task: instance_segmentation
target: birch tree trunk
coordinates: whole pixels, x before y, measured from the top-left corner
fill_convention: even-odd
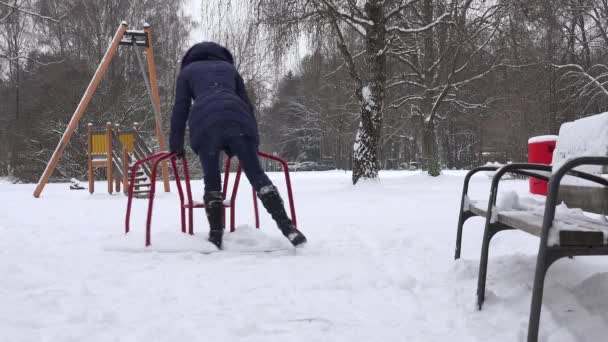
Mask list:
[[[386,79],[386,57],[385,50],[386,46],[385,33],[384,6],[381,1],[368,1],[364,8],[367,16],[374,24],[367,28],[366,43],[366,51],[365,55],[367,68],[367,77],[364,77],[368,84],[362,83],[363,87],[359,90],[361,106],[361,120],[353,148],[353,169],[352,180],[354,185],[362,178],[377,178],[379,169],[378,152],[380,136],[382,125],[382,113],[384,102],[384,91]]]

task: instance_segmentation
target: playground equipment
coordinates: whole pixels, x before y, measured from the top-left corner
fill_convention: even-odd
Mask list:
[[[131,164],[152,154],[152,150],[145,144],[139,133],[139,128],[137,123],[135,123],[133,129],[125,130],[118,125],[106,124],[105,129],[93,129],[93,123],[87,124],[88,146],[87,154],[88,164],[88,170],[89,192],[92,194],[95,190],[95,169],[104,169],[106,173],[108,182],[108,191],[111,195],[115,187],[115,192],[121,192],[121,183],[126,194],[129,188],[129,168]],[[147,167],[138,171],[134,178],[133,184],[137,195],[146,195],[149,191],[150,184],[149,181],[150,171]]]
[[[180,202],[181,232],[194,235],[194,222],[193,217],[194,209],[205,208],[204,203],[194,201],[192,195],[188,165],[186,158],[181,158],[181,166],[185,187],[185,197],[181,182],[182,182],[177,161],[179,160],[174,153],[166,152],[161,152],[137,161],[131,168],[131,184],[129,189],[125,223],[125,234],[129,233],[130,229],[130,217],[132,205],[132,200],[134,192],[133,181],[134,174],[143,166],[148,164],[151,169],[149,200],[148,205],[146,225],[146,234],[145,243],[146,247],[151,245],[151,224],[155,191],[156,178],[158,165],[165,160],[169,160],[174,174]],[[230,209],[230,231],[234,233],[236,225],[235,210],[237,194],[242,171],[239,163],[237,167],[234,184],[229,198],[227,198],[231,163],[231,159],[226,160],[222,192],[224,196],[224,215],[226,209]],[[276,156],[271,155],[261,152],[257,152],[260,157],[280,163],[284,171],[291,217],[294,225],[297,226],[297,221],[289,171],[286,161]],[[255,217],[255,225],[259,230],[259,216],[256,192],[253,189],[253,201]],[[186,223],[186,210],[188,210],[188,223]]]
[[[150,25],[145,24],[143,30],[127,30],[128,24],[123,21],[116,32],[94,75],[72,117],[65,131],[44,171],[34,192],[34,197],[39,198],[45,186],[53,172],[82,116],[83,116],[90,101],[115,53],[121,45],[123,46],[140,47],[145,48],[145,52],[147,63],[147,74],[139,53],[135,53],[143,75],[155,115],[156,133],[160,150],[164,150],[165,146],[161,128],[161,120],[160,103],[152,42],[152,31]],[[162,170],[164,183],[164,191],[170,192],[168,169],[167,163],[163,162]]]

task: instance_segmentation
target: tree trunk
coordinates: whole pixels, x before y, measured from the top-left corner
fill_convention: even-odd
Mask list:
[[[435,125],[433,120],[429,120],[428,122],[424,122],[423,127],[423,156],[425,164],[425,168],[430,176],[435,177],[441,175],[441,170],[438,149],[438,144],[436,134],[436,130]]]
[[[380,0],[366,2],[365,8],[366,14],[375,25],[368,28],[366,39],[366,52],[365,57],[368,83],[360,89],[361,107],[361,120],[353,148],[353,168],[352,180],[355,185],[361,178],[373,179],[378,177],[379,166],[378,159],[378,147],[382,123],[382,113],[384,97],[386,57],[384,50],[386,46],[385,37],[384,6]]]
[[[435,100],[432,92],[426,92],[422,104],[423,115],[421,116],[422,140],[422,148],[423,168],[433,177],[440,175],[439,151],[435,128],[435,112],[434,104]],[[428,70],[426,77],[430,83],[428,85],[430,88],[436,85],[432,83],[435,71],[430,71],[436,60],[437,51],[435,45],[436,37],[432,28],[423,33],[424,37],[423,42],[423,63],[425,70]],[[422,14],[425,23],[429,24],[433,22],[434,18],[434,4],[432,0],[425,0],[422,5]]]
[[[357,133],[354,145],[353,162],[353,173],[352,178],[353,184],[356,184],[360,178],[377,178],[379,169],[378,158],[378,144],[380,133],[380,127],[381,117],[378,110],[371,111],[362,107],[361,121]]]
[[[581,12],[578,16],[578,23],[580,28],[581,34],[581,41],[583,48],[584,64],[584,68],[587,69],[591,66],[591,53],[589,43],[587,37],[587,31],[585,23],[585,18]],[[579,0],[579,7],[584,8],[583,1]]]
[[[21,83],[20,76],[20,62],[17,58],[15,62],[10,62],[15,74],[15,79],[14,88],[15,94],[14,101],[14,115],[10,129],[9,149],[8,150],[10,156],[8,164],[8,175],[17,177],[20,176],[19,169],[19,141],[21,137],[19,135],[21,123],[20,110],[20,87]]]
[[[12,130],[12,142],[10,167],[14,175],[19,174],[19,154],[19,140],[21,139],[20,132],[21,123],[20,110],[20,82],[21,84],[20,75],[20,67],[19,60],[17,60],[16,74],[15,95],[15,113],[14,124]]]

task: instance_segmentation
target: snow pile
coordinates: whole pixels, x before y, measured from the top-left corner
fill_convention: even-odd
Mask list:
[[[507,191],[509,192],[502,193],[497,202],[497,210],[502,211],[521,210],[521,206],[519,202],[519,197],[516,192],[512,191]]]
[[[560,127],[559,136],[553,156],[553,170],[554,172],[569,160],[577,157],[588,156],[608,156],[608,112],[584,118],[571,122],[565,123]],[[595,166],[587,165],[576,168],[578,170],[597,175],[606,173],[603,166]],[[597,186],[597,184],[571,177],[565,177],[563,184],[593,186]]]
[[[501,211],[529,211],[544,212],[545,202],[543,196],[535,196],[529,195],[524,197],[520,197],[517,192],[513,191],[506,191],[501,193],[500,192],[497,202],[497,208]]]

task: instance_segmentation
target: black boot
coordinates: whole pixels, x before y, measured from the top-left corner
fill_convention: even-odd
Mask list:
[[[208,241],[209,241],[215,245],[220,249],[222,248],[222,241],[224,229],[224,219],[223,196],[222,192],[213,191],[205,194],[204,197],[205,209],[210,228]]]
[[[285,237],[295,246],[301,245],[307,242],[306,238],[294,225],[291,219],[288,217],[284,207],[283,202],[276,188],[272,185],[263,187],[259,192],[258,195],[263,205],[275,221]]]

